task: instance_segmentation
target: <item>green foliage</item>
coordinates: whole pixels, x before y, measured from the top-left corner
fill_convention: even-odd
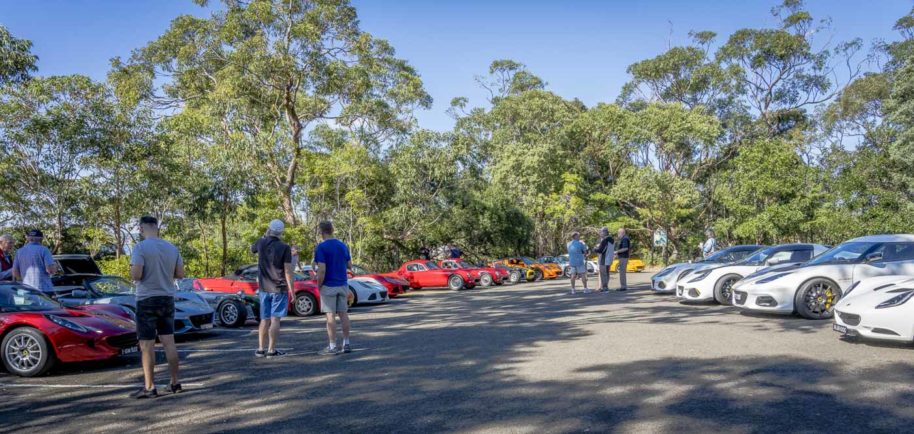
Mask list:
[[[32,43],[28,40],[15,38],[4,26],[0,25],[0,86],[9,83],[14,84],[28,80],[31,73],[37,70],[36,63],[38,59],[31,52]]]

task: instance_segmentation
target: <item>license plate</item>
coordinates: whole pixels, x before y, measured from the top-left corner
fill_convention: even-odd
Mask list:
[[[137,346],[132,346],[134,347],[122,348],[120,354],[123,355],[131,354],[139,352],[139,350]]]
[[[211,323],[206,323],[208,324],[203,324],[201,327],[201,329],[205,330],[207,329],[211,329],[213,328],[213,324]]]
[[[837,324],[833,324],[833,330],[840,333],[845,334],[849,333],[848,332],[848,330],[846,326],[841,325]]]

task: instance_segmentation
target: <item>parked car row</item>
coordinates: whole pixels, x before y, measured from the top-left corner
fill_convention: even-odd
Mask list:
[[[834,330],[846,336],[897,341],[914,342],[914,304],[907,304],[914,295],[914,235],[876,235],[852,239],[832,248],[816,244],[789,244],[774,246],[733,246],[699,262],[674,264],[652,276],[652,289],[657,292],[674,293],[681,302],[712,301],[750,311],[797,315],[810,319],[834,319]]]

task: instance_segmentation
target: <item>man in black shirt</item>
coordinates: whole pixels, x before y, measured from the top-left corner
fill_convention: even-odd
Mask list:
[[[627,236],[624,228],[620,228],[618,231],[618,237],[614,246],[614,253],[618,259],[617,270],[619,274],[620,286],[619,291],[627,291],[627,286],[626,275],[627,267],[630,251],[630,240]]]
[[[258,254],[258,275],[260,306],[259,348],[255,353],[255,357],[265,357],[270,358],[285,355],[282,351],[277,350],[275,345],[280,329],[280,322],[282,317],[286,316],[289,302],[289,293],[294,283],[291,247],[280,240],[284,230],[284,223],[279,220],[272,220],[264,236],[257,241],[251,248],[252,253]],[[268,345],[265,352],[265,340]]]
[[[609,291],[608,287],[610,278],[610,269],[614,256],[613,252],[614,240],[610,234],[608,228],[604,227],[600,231],[601,239],[598,245],[595,249],[595,252],[599,254],[598,262],[600,278],[600,292],[607,292]]]

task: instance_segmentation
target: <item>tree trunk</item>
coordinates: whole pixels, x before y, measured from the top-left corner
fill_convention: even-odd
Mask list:
[[[208,247],[206,235],[206,229],[202,221],[199,224],[201,233],[201,237],[203,246],[204,272],[205,275],[208,276],[210,275],[209,261],[208,251]]]
[[[222,254],[221,266],[220,271],[221,275],[225,276],[228,257],[227,244],[227,227],[226,223],[227,217],[227,201],[228,201],[227,197],[223,194],[223,201],[222,212],[220,216],[221,230]]]

